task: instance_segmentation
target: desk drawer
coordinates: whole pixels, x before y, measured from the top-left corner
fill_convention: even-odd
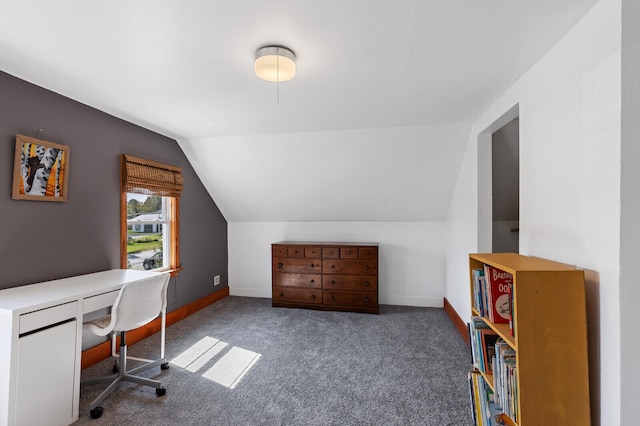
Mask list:
[[[83,308],[83,314],[85,314],[99,310],[105,308],[113,306],[119,292],[119,290],[113,290],[115,291],[108,292],[85,298]]]
[[[67,303],[20,315],[19,335],[43,328],[71,319],[76,319],[78,312],[77,301]]]

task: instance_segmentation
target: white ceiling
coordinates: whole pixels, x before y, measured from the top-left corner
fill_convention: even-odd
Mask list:
[[[409,148],[418,151],[399,154],[396,137],[403,137],[403,131],[387,133],[389,141],[376,144],[378,154],[364,166],[355,150],[345,150],[340,161],[333,163],[334,156],[323,156],[324,170],[341,170],[340,176],[347,180],[363,173],[380,173],[394,156],[400,159],[390,171],[387,193],[402,191],[409,179],[423,179],[411,193],[376,202],[404,205],[403,215],[383,208],[374,214],[360,214],[355,204],[374,205],[368,197],[346,190],[338,195],[344,206],[318,216],[327,220],[440,220],[446,211],[466,138],[453,123],[469,123],[534,63],[595,4],[598,0],[349,0],[339,1],[275,0],[195,1],[0,0],[0,70],[4,71],[124,119],[177,139],[228,220],[317,220],[311,210],[288,211],[284,208],[297,202],[293,194],[272,200],[268,215],[263,207],[270,198],[259,196],[252,202],[236,196],[250,197],[253,179],[236,183],[228,180],[230,170],[243,170],[236,154],[254,144],[278,142],[280,135],[288,134],[287,144],[298,139],[303,148],[283,162],[281,154],[260,148],[260,163],[253,162],[252,172],[266,182],[282,183],[268,165],[277,163],[281,173],[299,172],[312,147],[351,136],[355,144],[366,145],[371,129],[410,127],[416,130]],[[298,74],[294,80],[278,85],[260,80],[251,71],[255,50],[267,44],[284,44],[297,54]],[[454,168],[435,177],[411,168],[426,168],[414,155]],[[286,182],[282,192],[300,194],[303,190],[301,182]],[[425,207],[423,200],[434,198],[443,205],[435,212]],[[203,152],[218,158],[209,162]],[[438,143],[451,145],[445,149],[437,149]],[[352,164],[351,172],[342,170]]]

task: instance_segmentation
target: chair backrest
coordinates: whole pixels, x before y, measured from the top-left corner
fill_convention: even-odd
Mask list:
[[[111,321],[107,329],[118,332],[132,330],[148,323],[159,316],[162,311],[166,308],[167,300],[167,289],[170,276],[168,272],[156,276],[126,284],[121,289],[114,303],[111,313]]]

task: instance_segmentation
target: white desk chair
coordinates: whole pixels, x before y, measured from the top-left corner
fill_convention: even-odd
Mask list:
[[[161,396],[166,394],[166,390],[159,381],[137,376],[135,374],[160,364],[162,369],[169,368],[164,356],[164,341],[162,347],[161,359],[153,361],[131,357],[127,357],[126,332],[147,324],[162,314],[165,322],[165,316],[167,300],[167,288],[170,276],[166,273],[157,276],[126,284],[121,288],[112,308],[110,315],[84,324],[87,329],[99,336],[105,336],[113,332],[113,344],[115,348],[115,335],[120,332],[120,345],[117,365],[114,369],[117,374],[82,381],[82,384],[92,384],[106,382],[112,382],[90,405],[90,418],[99,418],[103,411],[102,403],[121,381],[128,381],[156,388],[156,395]],[[141,366],[127,371],[127,359],[134,359],[148,362]]]

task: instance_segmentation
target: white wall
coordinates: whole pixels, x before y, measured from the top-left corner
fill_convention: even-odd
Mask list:
[[[271,244],[282,240],[379,242],[379,303],[384,304],[442,307],[445,287],[444,221],[464,148],[469,125],[454,123],[430,126],[269,135],[253,135],[185,141],[182,145],[200,176],[206,176],[211,193],[228,220],[229,287],[232,295],[271,298]],[[210,167],[204,168],[200,159],[205,156]]]
[[[379,243],[379,304],[442,307],[445,286],[444,233],[444,222],[237,222],[228,224],[229,257],[229,286],[231,295],[271,298],[271,244],[282,240],[299,241],[350,241]]]
[[[621,424],[635,424],[640,418],[640,405],[637,400],[637,391],[640,380],[640,364],[637,359],[640,352],[640,339],[638,339],[637,312],[640,301],[640,286],[638,282],[640,275],[640,229],[638,225],[640,218],[640,168],[638,164],[640,156],[640,73],[640,2],[636,0],[622,0],[622,142],[621,153],[622,163],[621,204],[622,208],[621,219],[620,299],[621,347],[621,406]]]
[[[470,312],[468,297],[468,253],[478,250],[476,223],[478,219],[477,145],[479,136],[515,104],[520,107],[520,252],[572,264],[585,269],[587,281],[592,407],[594,424],[620,425],[620,311],[619,307],[620,187],[620,84],[621,66],[620,57],[621,17],[620,0],[602,0],[563,39],[477,119],[473,126],[447,220],[447,298],[462,316]]]

